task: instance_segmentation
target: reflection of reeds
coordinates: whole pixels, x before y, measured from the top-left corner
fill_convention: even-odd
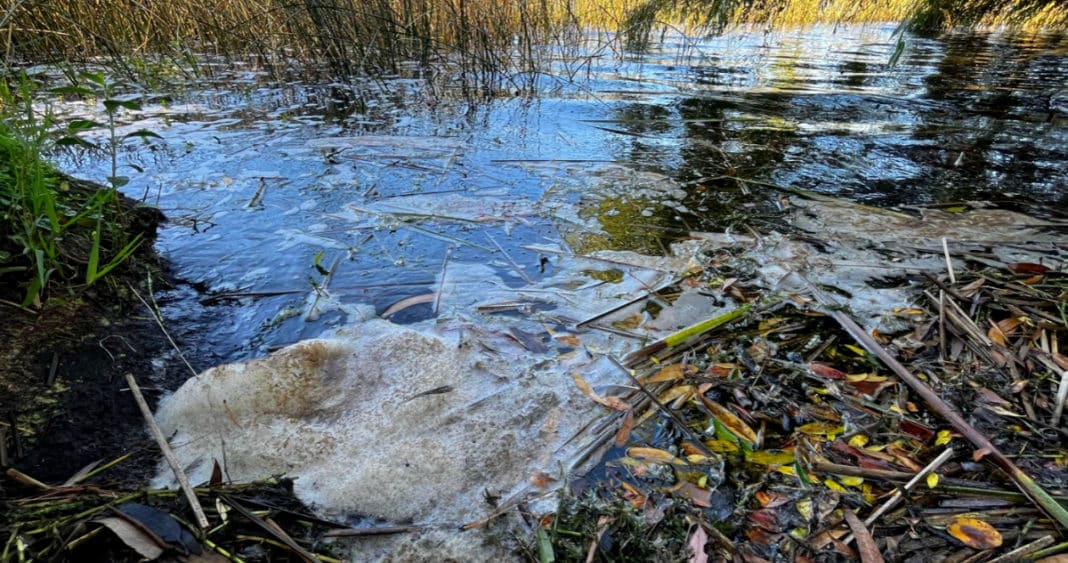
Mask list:
[[[766,23],[779,26],[828,22],[910,21],[925,28],[961,25],[1065,26],[1068,12],[1058,0],[443,0],[171,0],[163,3],[137,0],[10,0],[0,22],[6,41],[6,61],[75,61],[97,56],[115,57],[125,70],[144,74],[146,60],[175,59],[185,68],[193,53],[245,59],[252,57],[272,68],[283,68],[292,61],[323,63],[334,75],[349,76],[360,73],[393,74],[405,63],[415,61],[425,68],[459,67],[465,84],[476,86],[508,76],[530,80],[539,70],[545,47],[560,48],[574,46],[578,31],[589,28],[624,32],[628,39],[643,39],[659,27],[672,26],[690,30],[734,24]]]

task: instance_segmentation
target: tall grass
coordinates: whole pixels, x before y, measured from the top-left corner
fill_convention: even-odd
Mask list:
[[[159,69],[204,72],[215,66],[199,64],[214,59],[256,61],[280,76],[287,71],[326,72],[338,78],[366,75],[382,76],[405,72],[449,74],[466,87],[531,86],[552,51],[575,45],[581,34],[590,29],[607,30],[612,41],[626,37],[631,48],[642,48],[655,29],[673,26],[690,31],[719,30],[734,24],[802,25],[825,22],[907,21],[913,29],[930,31],[956,26],[1066,27],[1068,10],[1063,0],[166,0],[10,0],[0,19],[6,63],[84,61],[101,57],[129,77],[141,78]]]
[[[278,73],[299,65],[305,70],[325,70],[342,78],[360,74],[389,75],[414,62],[422,73],[453,68],[462,71],[454,76],[482,87],[502,78],[531,77],[545,57],[544,46],[560,47],[573,43],[580,32],[592,27],[615,32],[632,39],[647,37],[653,29],[667,24],[692,29],[719,29],[732,24],[767,23],[771,25],[909,20],[914,27],[928,30],[960,25],[1066,26],[1068,13],[1062,0],[166,0],[10,0],[0,19],[7,63],[79,61],[102,56],[131,76],[143,74],[147,65],[171,64],[176,69],[197,70],[197,62],[213,55],[225,59],[255,60]]]
[[[90,285],[101,279],[129,257],[141,242],[141,235],[130,235],[125,231],[124,216],[115,188],[106,188],[67,177],[57,172],[41,155],[51,153],[57,140],[64,138],[54,128],[50,113],[39,113],[34,107],[31,82],[23,78],[14,89],[7,81],[0,80],[0,295],[4,298],[21,293],[23,306],[39,307],[58,277],[64,286]]]

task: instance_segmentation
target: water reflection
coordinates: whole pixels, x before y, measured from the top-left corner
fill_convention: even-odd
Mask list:
[[[620,159],[646,163],[690,186],[686,204],[694,212],[687,218],[701,228],[716,229],[733,223],[745,206],[763,210],[771,194],[760,184],[738,182],[738,178],[846,196],[885,206],[985,199],[1039,213],[1055,213],[1066,201],[1067,120],[1049,109],[1064,84],[1068,47],[1064,35],[957,34],[938,40],[910,39],[897,67],[889,64],[894,43],[887,30],[856,29],[762,36],[729,36],[708,41],[701,48],[715,55],[684,68],[675,61],[644,61],[649,80],[672,84],[678,92],[670,104],[664,104],[662,91],[651,100],[632,100],[616,108],[617,126],[635,137],[620,153]],[[648,142],[649,133],[677,140],[677,149],[664,154],[665,144]],[[693,78],[687,83],[678,81],[679,73]]]
[[[775,226],[781,186],[813,190],[882,205],[926,204],[969,199],[992,199],[1035,213],[1055,214],[1068,203],[1068,115],[1055,112],[1068,67],[1068,41],[1061,35],[973,34],[910,40],[896,67],[889,64],[896,43],[891,29],[850,27],[775,34],[737,33],[700,41],[671,39],[641,58],[589,57],[582,76],[559,72],[541,98],[502,98],[478,103],[441,96],[413,78],[378,83],[273,86],[251,72],[123,117],[119,132],[147,128],[165,136],[151,151],[132,146],[121,155],[120,167],[133,178],[126,192],[158,203],[171,218],[157,245],[190,286],[160,297],[177,330],[205,356],[204,365],[254,355],[346,322],[345,315],[325,314],[307,323],[305,312],[323,278],[314,266],[336,267],[329,290],[336,302],[372,304],[378,312],[403,299],[435,291],[445,255],[451,250],[449,272],[473,296],[484,290],[485,277],[465,279],[465,264],[489,265],[497,288],[518,288],[525,283],[516,268],[537,279],[550,256],[531,250],[532,245],[559,244],[580,252],[606,248],[658,253],[692,230]],[[81,175],[99,179],[108,176],[108,159],[68,162]],[[60,107],[69,117],[92,116],[92,107]],[[233,296],[200,304],[202,293]]]

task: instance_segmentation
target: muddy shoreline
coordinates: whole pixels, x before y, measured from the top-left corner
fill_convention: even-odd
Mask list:
[[[174,283],[153,247],[157,227],[166,219],[160,211],[123,197],[123,229],[132,236],[143,234],[145,241],[134,255],[105,279],[89,288],[57,289],[39,312],[34,312],[3,304],[8,322],[0,324],[0,341],[5,342],[0,358],[0,388],[5,396],[0,408],[5,460],[9,465],[46,483],[62,482],[89,463],[129,454],[132,458],[106,473],[106,478],[127,484],[141,483],[154,469],[158,453],[143,429],[143,420],[125,385],[124,374],[133,372],[141,381],[152,404],[162,390],[175,387],[188,374],[166,366],[153,366],[153,360],[166,352],[170,345],[137,295],[150,296],[149,277],[156,290]],[[18,288],[6,287],[4,293],[18,293]],[[12,490],[4,486],[0,495],[8,495]]]

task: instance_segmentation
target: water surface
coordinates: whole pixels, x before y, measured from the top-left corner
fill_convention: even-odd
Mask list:
[[[576,253],[605,248],[657,253],[688,232],[742,227],[775,228],[781,186],[832,194],[881,206],[910,206],[984,200],[1034,213],[1059,215],[1067,200],[1068,115],[1056,111],[1068,67],[1068,41],[1061,35],[960,34],[936,39],[909,38],[897,63],[890,65],[897,41],[890,27],[829,27],[769,34],[736,32],[706,40],[670,37],[643,56],[600,51],[545,78],[538,98],[504,96],[473,102],[432,91],[416,80],[400,78],[379,83],[273,85],[255,69],[229,73],[194,91],[153,102],[120,118],[122,131],[148,128],[164,137],[147,147],[130,141],[120,153],[120,173],[132,177],[125,193],[159,205],[170,218],[156,245],[184,284],[159,295],[168,321],[201,367],[249,357],[352,321],[349,305],[372,304],[380,314],[401,299],[434,292],[446,261],[450,279],[476,296],[551,276],[560,256],[538,250],[549,246]],[[83,157],[63,162],[73,173],[100,181],[109,175],[107,159]],[[404,323],[433,316],[430,303],[404,309],[394,319]],[[56,108],[68,118],[99,112],[99,108],[72,102]],[[585,272],[590,281],[610,280],[621,273],[607,266]],[[488,263],[497,278],[464,274]]]

